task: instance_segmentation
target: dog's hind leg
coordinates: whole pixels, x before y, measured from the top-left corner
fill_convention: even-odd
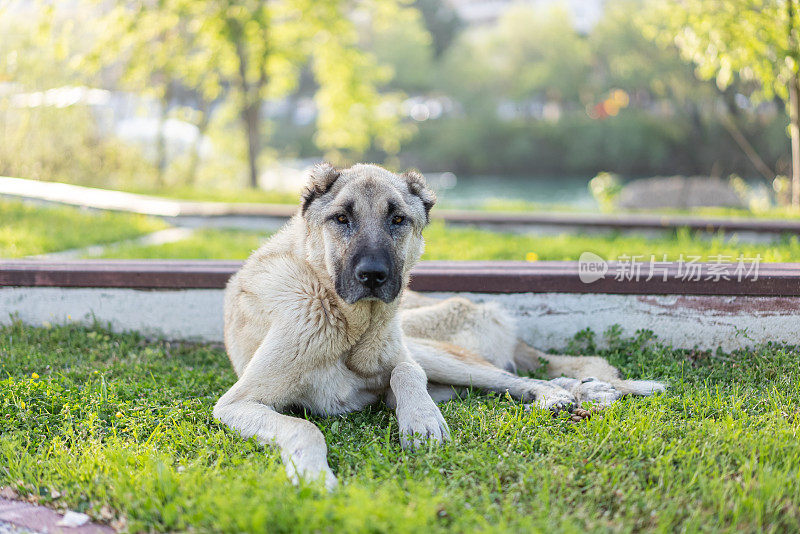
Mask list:
[[[610,364],[603,358],[596,356],[574,356],[549,354],[534,348],[519,340],[514,352],[514,358],[518,369],[525,372],[537,369],[542,363],[546,364],[548,377],[563,387],[573,392],[579,400],[592,400],[607,404],[623,395],[636,395],[645,396],[664,391],[666,386],[658,381],[642,380],[628,380],[620,378],[619,370]]]
[[[550,382],[523,377],[496,367],[472,351],[448,343],[422,339],[406,338],[406,344],[412,357],[423,368],[429,381],[440,385],[469,387],[471,386],[490,391],[510,394],[513,398],[555,411],[572,408],[576,400],[572,394],[558,385]]]
[[[531,372],[545,363],[549,377],[555,379],[554,384],[565,388],[572,392],[578,402],[586,401],[607,405],[626,394],[649,395],[664,389],[664,385],[658,382],[638,380],[621,380],[617,370],[602,358],[593,356],[581,357],[548,354],[531,347],[517,338],[515,321],[503,308],[493,303],[476,304],[462,297],[438,299],[408,291],[405,296],[401,315],[404,334],[412,338],[429,340],[462,349],[497,367],[510,371]]]
[[[514,319],[500,306],[494,303],[476,304],[462,297],[454,297],[446,299],[438,299],[412,292],[405,292],[401,314],[402,325],[404,334],[414,338],[438,341],[464,348],[499,368],[514,372],[514,347],[516,343],[516,325]]]

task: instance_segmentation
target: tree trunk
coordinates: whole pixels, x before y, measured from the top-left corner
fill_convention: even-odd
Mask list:
[[[186,176],[186,183],[192,186],[196,183],[202,145],[203,140],[210,121],[209,103],[203,101],[200,105],[201,118],[198,124],[198,135],[193,144]]]
[[[254,189],[258,187],[258,169],[257,160],[260,147],[260,138],[259,134],[261,98],[263,88],[266,82],[266,75],[263,64],[261,65],[259,78],[251,84],[248,78],[248,56],[243,43],[237,40],[236,45],[237,54],[239,61],[239,82],[242,101],[241,118],[244,125],[247,138],[248,148],[249,182],[249,186]]]
[[[160,109],[157,127],[156,138],[156,155],[157,177],[157,182],[156,186],[159,188],[163,187],[165,183],[164,177],[167,164],[167,156],[165,130],[165,124],[167,119],[169,98],[169,92],[167,89],[160,103]]]
[[[752,145],[747,139],[732,117],[728,116],[721,116],[721,123],[744,153],[751,163],[756,169],[767,181],[770,186],[775,174],[763,160]]]
[[[789,83],[790,103],[790,132],[791,144],[792,166],[792,207],[796,210],[800,210],[800,111],[798,107],[800,104],[800,80],[797,73],[792,78]]]
[[[259,124],[260,126],[260,99],[256,98],[245,103],[242,117],[245,124],[248,144],[249,183],[250,187],[254,189],[258,187],[258,168],[257,161],[260,145]]]

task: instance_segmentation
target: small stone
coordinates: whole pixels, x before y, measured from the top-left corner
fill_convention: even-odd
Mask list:
[[[5,486],[7,487],[0,488],[0,498],[11,500],[15,500],[19,498],[19,495],[16,490],[15,490],[9,486]]]
[[[57,526],[60,526],[70,528],[74,528],[79,527],[87,523],[91,518],[86,514],[81,513],[72,511],[67,511],[61,519],[57,522]]]
[[[114,514],[110,507],[106,504],[104,504],[99,511],[99,518],[105,521],[109,521],[114,518]]]

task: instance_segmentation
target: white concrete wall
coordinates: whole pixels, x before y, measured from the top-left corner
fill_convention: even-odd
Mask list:
[[[488,294],[460,293],[473,301],[499,301],[517,317],[521,336],[536,347],[547,349],[562,349],[576,332],[589,327],[600,335],[611,325],[620,324],[627,336],[639,329],[652,329],[661,340],[679,348],[723,349],[727,351],[769,341],[800,344],[800,297],[773,298],[769,297],[661,296],[549,293],[541,294]],[[150,336],[203,341],[222,341],[222,290],[205,290],[201,289],[160,291],[125,289],[25,287],[0,287],[0,322],[7,325],[14,315],[30,325],[57,324],[72,322],[110,324],[114,331],[138,330]],[[433,293],[430,295],[445,297],[453,294]]]
[[[200,289],[162,291],[108,288],[10,287],[0,287],[0,322],[7,324],[14,318],[9,314],[14,314],[25,323],[37,326],[70,322],[91,324],[96,320],[104,325],[109,324],[114,331],[140,331],[147,335],[178,339],[206,341],[221,341],[223,337],[223,289]]]

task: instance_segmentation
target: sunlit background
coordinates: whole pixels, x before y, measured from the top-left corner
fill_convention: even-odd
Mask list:
[[[304,169],[323,158],[340,165],[367,159],[395,169],[414,167],[424,172],[440,193],[444,206],[517,210],[554,205],[564,209],[596,210],[629,179],[674,175],[718,178],[734,194],[726,204],[762,210],[788,203],[791,171],[788,95],[770,89],[756,63],[744,69],[726,57],[711,35],[703,35],[703,23],[724,27],[725,8],[704,14],[711,22],[696,19],[705,6],[738,2],[602,0],[537,0],[518,2],[495,0],[339,1],[171,0],[135,2],[118,0],[40,2],[35,0],[11,0],[0,9],[0,166],[2,175],[144,192],[165,192],[198,198],[257,187],[275,194],[251,198],[289,200],[302,185]],[[591,189],[586,184],[599,173],[608,173]],[[762,3],[783,13],[786,2]]]

